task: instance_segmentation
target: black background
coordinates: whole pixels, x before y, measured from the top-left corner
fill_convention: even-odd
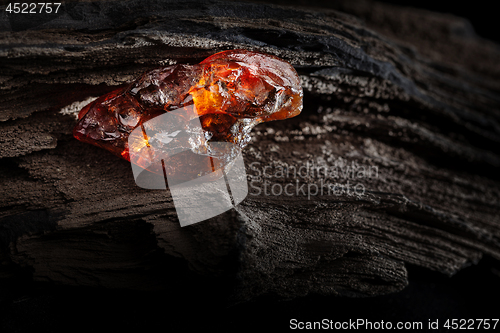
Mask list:
[[[428,1],[424,0],[422,1],[412,0],[406,1],[388,0],[378,1],[380,2],[429,10],[436,12],[447,13],[466,18],[470,21],[476,32],[479,36],[498,42],[500,42],[499,26],[499,17],[498,2],[481,0],[475,1]]]
[[[355,320],[359,318],[375,321],[421,321],[427,327],[428,320],[440,319],[441,332],[446,319],[499,318],[500,285],[499,274],[493,266],[497,265],[491,258],[485,258],[478,264],[464,269],[453,277],[449,277],[408,265],[410,286],[398,293],[378,297],[361,299],[312,295],[288,301],[269,295],[244,304],[230,304],[222,290],[227,290],[225,281],[209,280],[202,277],[191,277],[194,288],[187,290],[173,286],[173,292],[146,292],[58,286],[42,283],[30,283],[28,271],[25,280],[3,281],[0,285],[0,332],[30,332],[57,331],[72,332],[84,329],[92,332],[108,330],[113,332],[126,331],[149,332],[154,330],[164,332],[195,328],[200,330],[243,332],[267,328],[277,331],[287,331],[292,318],[302,321],[314,321],[326,318],[338,321]],[[468,18],[479,36],[499,42],[497,11],[493,1],[476,1],[470,2],[414,1],[384,1],[393,4],[404,5],[457,15]],[[201,293],[209,288],[208,296],[200,297]]]

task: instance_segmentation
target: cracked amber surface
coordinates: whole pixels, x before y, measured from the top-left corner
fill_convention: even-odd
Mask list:
[[[134,129],[164,113],[181,109],[186,109],[186,127],[191,119],[198,118],[202,128],[199,135],[203,140],[189,140],[193,152],[203,151],[210,142],[229,142],[242,149],[249,143],[251,128],[262,122],[285,119],[298,115],[302,109],[302,90],[297,73],[289,63],[272,55],[244,50],[229,50],[212,55],[198,64],[192,65],[181,64],[158,68],[146,73],[127,86],[102,96],[86,106],[79,112],[79,121],[73,132],[78,140],[96,145],[130,161],[130,154],[139,153],[155,139],[146,137],[130,148],[128,142],[129,136]],[[141,159],[133,159],[135,163],[146,169],[149,165],[141,165]],[[169,137],[169,133],[158,131],[158,137]]]

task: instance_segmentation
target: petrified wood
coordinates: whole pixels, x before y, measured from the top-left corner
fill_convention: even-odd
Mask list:
[[[229,294],[239,301],[270,293],[289,298],[315,293],[325,295],[370,296],[396,292],[408,286],[407,264],[451,275],[486,256],[500,261],[499,147],[500,139],[500,52],[498,46],[475,35],[465,20],[445,15],[392,9],[393,25],[378,25],[376,19],[363,23],[363,11],[344,5],[353,15],[330,9],[312,9],[220,1],[170,2],[149,0],[120,2],[66,3],[57,16],[35,20],[4,15],[0,19],[0,198],[0,277],[7,278],[28,272],[32,280],[68,285],[160,290],[174,288],[170,282],[185,269],[207,277],[228,280]],[[169,192],[144,190],[135,185],[129,163],[99,148],[77,141],[72,135],[76,113],[92,99],[113,90],[156,66],[180,63],[196,63],[219,51],[240,48],[265,52],[288,60],[298,71],[304,91],[304,108],[299,117],[257,125],[244,154],[251,194],[235,209],[208,221],[180,228]],[[332,184],[357,185],[358,192],[337,186],[335,193],[314,193],[314,189],[324,189],[328,178]],[[339,173],[330,177],[314,172],[326,167]],[[288,184],[291,195],[272,195]],[[259,176],[265,166],[272,177]],[[276,175],[279,170],[289,170],[288,177]],[[307,176],[293,175],[293,170],[302,170]],[[404,37],[410,26],[414,34]]]

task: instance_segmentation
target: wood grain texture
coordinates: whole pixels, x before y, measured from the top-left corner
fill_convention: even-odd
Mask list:
[[[476,37],[464,19],[367,2],[352,7],[348,1],[337,4],[337,10],[219,1],[189,1],[180,2],[146,1],[67,3],[57,17],[35,22],[4,15],[0,18],[0,198],[0,276],[11,277],[27,271],[35,281],[50,281],[61,284],[156,290],[171,288],[171,281],[188,270],[210,278],[228,279],[232,295],[240,301],[269,293],[291,298],[312,293],[327,295],[370,296],[395,292],[407,286],[407,263],[450,275],[486,256],[500,261],[500,151],[499,46]],[[218,51],[235,48],[258,50],[282,57],[297,68],[305,92],[303,114],[290,120],[262,124],[254,129],[252,141],[244,151],[250,194],[237,208],[210,220],[181,229],[169,191],[148,191],[135,186],[129,163],[98,148],[77,141],[70,135],[76,119],[59,111],[72,103],[99,96],[157,66],[178,63],[194,63]],[[364,191],[327,193],[327,184],[348,186],[346,182]],[[327,176],[309,171],[325,167],[338,172]],[[272,195],[288,184],[293,195]],[[288,177],[275,175],[280,170],[289,170]],[[265,166],[271,177],[261,175]],[[304,170],[295,176],[293,170]]]

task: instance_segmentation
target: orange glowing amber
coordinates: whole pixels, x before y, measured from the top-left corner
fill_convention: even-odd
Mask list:
[[[73,132],[78,140],[96,145],[130,161],[130,154],[148,145],[147,137],[139,147],[128,147],[128,138],[133,129],[163,113],[190,106],[195,110],[202,126],[205,139],[215,141],[232,142],[242,149],[249,143],[251,129],[258,123],[289,118],[298,115],[302,109],[302,90],[297,73],[289,63],[272,55],[244,50],[230,50],[215,54],[195,65],[181,64],[155,69],[146,73],[125,87],[106,94],[84,107],[79,114],[79,121]]]

